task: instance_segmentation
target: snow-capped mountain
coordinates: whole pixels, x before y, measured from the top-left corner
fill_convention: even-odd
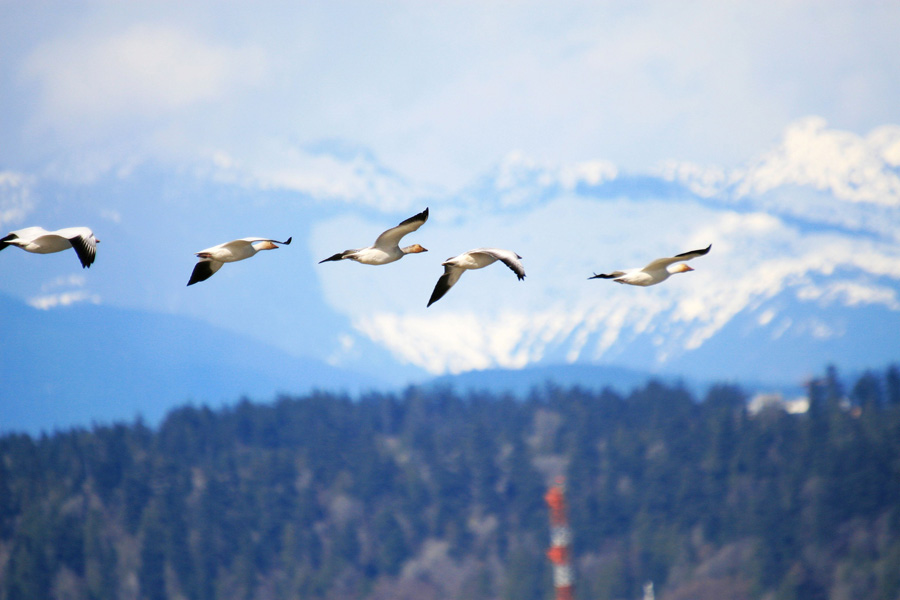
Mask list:
[[[66,253],[36,257],[11,248],[0,254],[0,291],[49,312],[62,305],[84,303],[191,317],[277,347],[295,357],[316,359],[396,384],[473,370],[563,364],[599,364],[696,378],[796,382],[831,362],[854,369],[900,360],[900,127],[884,126],[865,136],[830,129],[819,119],[806,119],[793,124],[779,142],[736,170],[669,162],[643,173],[625,172],[603,159],[568,165],[543,164],[516,152],[466,188],[450,194],[405,180],[364,149],[334,142],[306,148],[279,147],[269,168],[250,167],[238,157],[212,152],[205,164],[175,165],[139,163],[93,169],[89,178],[72,176],[77,169],[55,165],[38,172],[0,174],[0,225],[5,231],[39,223],[49,228],[90,224],[102,241],[94,268],[82,271]],[[403,243],[420,243],[430,251],[378,268],[348,262],[316,264],[323,258],[343,249],[370,245],[380,232],[428,206],[432,218]],[[292,246],[225,267],[207,282],[186,289],[194,251],[248,234],[295,240]],[[466,274],[442,300],[425,308],[444,259],[480,245],[507,248],[522,255],[527,277],[522,283],[501,264]],[[587,279],[592,273],[631,267],[711,244],[712,252],[690,263],[696,270],[649,289]]]
[[[625,174],[603,160],[565,166],[540,164],[516,153],[458,196],[454,213],[433,237],[446,244],[463,239],[449,254],[479,245],[504,245],[522,254],[529,278],[520,287],[501,268],[465,276],[434,315],[411,305],[383,307],[374,302],[366,312],[343,306],[358,331],[388,347],[396,357],[436,373],[554,363],[601,363],[726,378],[798,379],[832,362],[862,367],[900,357],[900,232],[900,127],[884,126],[864,137],[828,129],[819,118],[794,123],[776,146],[734,171],[668,162],[651,173]],[[638,289],[585,279],[593,272],[644,265],[650,260],[711,244],[714,251],[691,264],[698,270],[654,288]]]

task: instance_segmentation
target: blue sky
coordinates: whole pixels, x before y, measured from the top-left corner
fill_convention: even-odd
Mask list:
[[[54,159],[86,173],[122,160],[151,157],[176,162],[204,159],[217,154],[260,168],[274,164],[287,146],[303,146],[331,139],[349,140],[372,150],[384,163],[416,182],[457,188],[514,150],[539,160],[564,163],[603,157],[624,169],[643,170],[669,158],[728,167],[743,162],[774,142],[790,122],[809,115],[822,116],[834,128],[862,133],[897,120],[900,6],[891,2],[375,2],[3,2],[0,26],[0,115],[0,160],[7,168],[24,170]]]
[[[897,237],[900,226],[900,40],[900,4],[889,2],[255,2],[39,2],[0,3],[0,228],[91,224],[103,241],[94,270],[72,273],[71,257],[46,257],[36,272],[34,258],[4,255],[2,291],[48,309],[65,302],[89,302],[189,315],[257,337],[299,356],[309,352],[337,365],[366,361],[362,348],[372,343],[400,362],[434,374],[494,366],[519,367],[544,359],[566,342],[559,359],[613,359],[626,331],[646,334],[657,359],[701,346],[743,311],[778,336],[792,327],[820,340],[842,336],[839,323],[792,321],[764,303],[788,288],[801,300],[899,311]],[[427,207],[433,209],[430,221],[410,239],[431,251],[384,268],[314,263],[338,250],[371,244],[378,232]],[[585,286],[591,271],[633,266],[711,243],[715,249],[688,279],[638,294],[632,288]],[[448,297],[426,311],[424,306],[444,258],[486,244],[522,253],[528,277],[522,284],[501,267],[467,275]],[[209,282],[183,290],[196,251],[238,236],[296,237],[293,246],[252,259],[253,267],[228,265]],[[695,197],[634,204],[624,197],[600,204],[578,194],[578,186],[625,180],[630,175],[685,186]],[[191,187],[157,200],[128,188],[145,165],[234,190],[235,203],[193,196]],[[264,281],[277,282],[280,292],[262,315],[244,309]],[[309,326],[297,297],[329,307],[339,318]],[[124,183],[114,197],[84,198],[90,185],[107,177]],[[161,210],[181,219],[215,212],[215,218],[156,225]],[[72,197],[48,197],[46,181],[61,185]],[[299,329],[329,338],[313,349]],[[797,218],[816,221],[816,231],[798,230]],[[62,214],[71,219],[83,206],[84,220],[56,224]],[[847,271],[852,274],[821,282],[817,278]],[[158,255],[147,245],[163,237]]]

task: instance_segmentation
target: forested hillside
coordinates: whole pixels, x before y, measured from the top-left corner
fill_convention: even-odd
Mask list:
[[[555,477],[566,476],[578,599],[640,599],[643,582],[653,580],[659,600],[744,599],[900,599],[900,369],[893,367],[843,384],[834,369],[810,385],[810,410],[791,415],[774,406],[750,415],[740,388],[722,386],[697,399],[683,389],[651,382],[627,395],[547,387],[520,398],[409,389],[398,395],[369,395],[356,399],[320,394],[257,405],[245,401],[223,411],[192,407],[173,411],[157,429],[137,423],[55,433],[38,439],[18,434],[0,438],[0,600],[52,598],[90,599],[369,599],[374,600],[487,599],[534,600],[552,597],[549,562],[544,558],[549,538],[544,492]]]

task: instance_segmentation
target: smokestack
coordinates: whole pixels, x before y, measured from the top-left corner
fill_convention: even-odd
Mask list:
[[[545,496],[545,500],[550,510],[550,525],[551,545],[547,552],[548,558],[553,565],[553,576],[555,592],[555,600],[574,600],[573,574],[570,563],[570,554],[571,530],[567,520],[563,478],[559,478],[556,485],[552,486]]]

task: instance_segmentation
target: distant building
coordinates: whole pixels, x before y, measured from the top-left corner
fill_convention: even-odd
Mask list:
[[[806,413],[809,408],[809,399],[804,396],[798,397],[791,399],[785,399],[783,395],[779,393],[760,393],[753,397],[748,404],[748,411],[751,415],[755,415],[765,410],[781,410],[790,414],[799,414]]]

